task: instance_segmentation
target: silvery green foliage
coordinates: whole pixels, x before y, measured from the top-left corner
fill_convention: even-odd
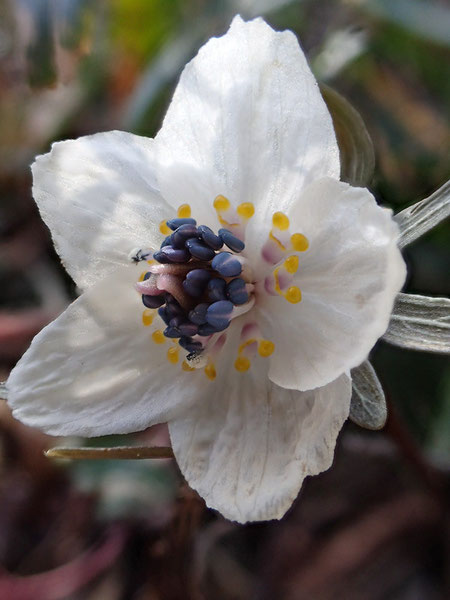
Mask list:
[[[383,339],[388,342],[404,348],[439,353],[450,353],[450,300],[446,298],[434,298],[400,293],[397,297],[388,329]],[[360,426],[370,429],[378,429],[383,426],[386,418],[386,406],[384,394],[375,372],[368,361],[351,371],[353,390],[350,413],[351,420]],[[394,216],[400,228],[399,248],[403,248],[437,225],[450,215],[450,180],[431,195]]]
[[[440,353],[450,353],[450,299],[444,298],[436,298],[400,293],[397,297],[389,327],[383,339],[388,342],[405,348]]]
[[[368,429],[377,430],[382,428],[386,422],[387,414],[387,410],[385,398],[382,387],[372,366],[369,361],[366,361],[359,366],[351,370],[352,382],[353,387],[350,412],[350,418],[355,424]]]
[[[408,245],[450,216],[450,181],[447,181],[444,185],[428,197],[407,208],[396,215],[394,217],[399,226],[401,233],[399,241],[399,247],[402,248]]]
[[[341,179],[354,186],[366,186],[372,178],[375,166],[375,155],[372,140],[359,113],[343,96],[327,85],[322,83],[319,88],[331,114],[339,148],[341,167]]]

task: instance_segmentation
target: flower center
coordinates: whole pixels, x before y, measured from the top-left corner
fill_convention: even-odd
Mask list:
[[[141,295],[145,309],[142,317],[144,326],[152,324],[156,311],[167,327],[163,330],[155,330],[152,335],[153,342],[161,344],[169,338],[174,344],[167,352],[167,359],[174,364],[178,363],[180,347],[187,353],[182,367],[186,372],[202,366],[207,377],[212,380],[216,377],[215,361],[226,341],[226,330],[233,319],[248,312],[255,304],[255,291],[282,296],[292,304],[302,300],[299,288],[290,284],[299,266],[298,256],[294,254],[285,257],[286,252],[306,250],[308,241],[300,234],[288,235],[289,221],[281,212],[273,215],[271,232],[261,251],[262,260],[271,266],[271,274],[259,283],[254,281],[248,260],[240,254],[245,248],[245,231],[247,223],[255,212],[252,203],[243,203],[234,209],[225,196],[217,196],[213,204],[222,227],[216,233],[206,225],[200,225],[193,219],[189,205],[179,206],[176,218],[160,223],[160,230],[166,237],[157,251],[141,249],[133,252],[131,257],[134,262],[147,261],[149,267],[142,274],[136,288]],[[234,366],[237,371],[244,372],[250,368],[250,358],[257,353],[263,357],[271,356],[275,347],[272,341],[263,339],[256,324],[249,322],[242,327],[240,344]]]

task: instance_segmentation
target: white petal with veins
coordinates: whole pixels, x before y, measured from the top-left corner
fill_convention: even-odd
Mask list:
[[[172,212],[159,194],[153,166],[153,140],[120,131],[111,131],[53,144],[51,152],[38,157],[33,165],[33,194],[43,218],[50,230],[56,248],[66,269],[80,288],[86,288],[111,272],[118,266],[129,263],[129,252],[136,247],[159,246],[163,238],[158,229],[160,221],[171,217]]]
[[[226,518],[240,522],[274,519],[280,519],[293,503],[306,476],[317,474],[331,466],[337,436],[349,412],[351,392],[351,381],[345,374],[325,387],[307,392],[282,389],[268,380],[263,359],[256,359],[260,363],[253,365],[247,373],[225,371],[218,377],[215,394],[201,396],[198,403],[185,416],[171,421],[169,427],[172,444],[177,461],[186,480],[205,500],[208,506],[221,512]]]
[[[154,423],[166,421],[198,397],[197,387],[202,388],[207,382],[203,373],[185,373],[167,361],[166,352],[172,345],[167,338],[164,344],[156,345],[151,338],[151,332],[158,327],[162,329],[166,326],[157,317],[154,327],[145,327],[142,322],[143,302],[132,286],[140,271],[139,267],[130,266],[117,269],[108,279],[90,288],[61,315],[35,337],[30,347],[12,372],[7,382],[9,403],[15,417],[26,424],[55,435],[70,435],[95,436],[141,430]],[[186,385],[186,376],[190,376],[190,385]]]
[[[279,296],[266,297],[258,305],[266,336],[275,343],[276,349],[271,359],[269,375],[272,381],[284,387],[305,390],[324,385],[363,362],[379,337],[386,331],[395,297],[404,283],[406,269],[397,245],[398,228],[392,219],[390,210],[379,207],[368,190],[326,178],[310,184],[289,214],[292,231],[302,231],[310,241],[308,251],[299,254],[300,265],[294,282],[302,291],[302,301],[292,305]]]
[[[292,32],[275,32],[261,18],[245,23],[237,16],[225,36],[211,39],[184,69],[161,129],[156,138],[157,175],[162,195],[175,207],[182,201],[191,204],[200,221],[215,227],[217,223],[211,205],[216,195],[222,194],[236,205],[243,202],[253,202],[256,209],[255,217],[248,226],[258,228],[260,223],[270,222],[271,212],[285,209],[296,200],[301,189],[316,178],[326,175],[340,177],[338,148],[330,116],[298,42]]]

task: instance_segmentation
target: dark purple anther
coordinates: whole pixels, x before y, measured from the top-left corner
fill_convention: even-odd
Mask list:
[[[183,282],[183,286],[185,290],[190,296],[195,297],[200,297],[203,293],[205,289],[207,283],[211,277],[211,272],[204,269],[194,269],[187,273],[185,280]]]
[[[186,224],[195,225],[196,225],[196,220],[192,218],[173,218],[175,219],[168,220],[166,223],[169,228],[174,231],[179,227]]]
[[[207,320],[206,318],[206,314],[209,304],[205,303],[202,303],[197,305],[194,309],[189,312],[189,320],[198,325],[204,324]]]
[[[207,289],[208,293],[208,298],[213,302],[221,300],[227,300],[226,291],[226,283],[224,279],[218,278],[214,278],[209,281]]]
[[[180,338],[179,342],[180,346],[187,350],[189,352],[198,352],[202,351],[203,347],[200,341],[194,340],[190,337],[186,336],[184,336]]]
[[[148,308],[153,309],[158,308],[164,304],[165,300],[164,295],[153,296],[149,295],[142,295],[142,301],[144,305]]]
[[[210,305],[207,310],[206,315],[206,319],[208,323],[214,327],[219,331],[226,329],[230,323],[230,319],[233,308],[233,304],[229,301],[225,300],[221,300]]]
[[[171,235],[170,235],[165,238],[160,247],[161,248],[171,245]]]
[[[228,252],[221,252],[216,255],[212,261],[212,268],[219,272],[222,276],[227,277],[234,277],[239,275],[242,271],[242,267],[240,262],[235,256]]]
[[[248,293],[246,290],[246,284],[244,280],[240,278],[236,278],[229,282],[226,289],[226,293],[229,300],[235,305],[240,305],[244,304],[248,301],[249,297]]]
[[[149,279],[152,274],[151,272],[147,272],[147,274],[146,272],[143,278],[144,281]]]
[[[179,315],[181,316],[176,316],[171,318],[169,322],[169,326],[178,328],[184,321],[185,320],[183,316]]]
[[[155,252],[154,251],[153,258],[155,260],[162,264],[167,264],[171,262],[165,253],[164,253],[160,250]]]
[[[163,306],[158,309],[158,313],[159,315],[166,325],[169,325],[170,319],[169,314],[168,316],[167,310],[165,306]]]
[[[160,252],[164,254],[168,258],[169,262],[182,263],[187,263],[190,259],[190,255],[188,251],[184,249],[176,249],[170,246],[165,246]]]
[[[175,316],[182,316],[186,313],[181,306],[171,294],[166,294],[166,309],[169,319]]]
[[[182,336],[188,336],[190,337],[196,335],[198,332],[198,325],[188,321],[184,321],[186,322],[181,323],[178,328]]]
[[[203,336],[209,336],[214,334],[222,330],[223,329],[218,329],[214,327],[208,323],[206,323],[198,326],[198,335]]]
[[[214,250],[219,250],[223,246],[223,242],[220,237],[215,234],[210,228],[205,225],[200,225],[198,228],[198,232],[199,236],[207,246]]]
[[[177,338],[181,337],[181,333],[177,327],[168,326],[163,332],[164,336],[171,338]]]
[[[208,261],[214,258],[215,254],[214,250],[204,244],[196,238],[191,238],[186,241],[186,247],[189,251],[192,256],[200,260]]]
[[[236,252],[241,252],[245,248],[245,244],[238,238],[227,229],[219,229],[219,236],[225,245],[233,251]]]
[[[189,224],[185,224],[176,229],[170,237],[172,246],[177,249],[181,249],[185,247],[185,242],[190,238],[194,238],[198,235],[197,226]]]

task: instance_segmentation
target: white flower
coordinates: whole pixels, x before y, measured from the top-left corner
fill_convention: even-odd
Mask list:
[[[92,436],[141,430],[155,423],[168,422],[174,453],[184,476],[213,509],[238,522],[280,518],[294,501],[305,478],[331,466],[337,434],[348,416],[351,393],[350,369],[360,364],[387,327],[394,300],[404,281],[406,269],[397,246],[398,230],[389,210],[380,208],[369,191],[339,182],[339,153],[329,114],[294,34],[274,32],[261,18],[247,23],[236,16],[226,36],[211,39],[184,70],[161,130],[154,140],[116,131],[54,144],[49,154],[38,157],[33,166],[34,196],[65,266],[84,294],[37,336],[8,379],[9,402],[17,419],[52,434]],[[165,264],[144,261],[162,244],[166,220],[191,216],[216,232],[223,225],[246,243],[237,259],[221,255],[242,267],[240,296],[229,315],[230,303],[215,305],[207,312],[217,332],[205,337],[181,338],[188,350],[162,334],[165,326],[156,310],[144,309],[134,283],[149,269],[154,274],[137,288],[148,296],[170,290],[183,306],[184,322],[194,305],[211,301],[191,296],[201,287],[202,274],[181,286],[194,261]],[[193,263],[211,278],[211,266]],[[220,266],[215,278],[228,273]],[[218,295],[225,284],[216,283]]]

